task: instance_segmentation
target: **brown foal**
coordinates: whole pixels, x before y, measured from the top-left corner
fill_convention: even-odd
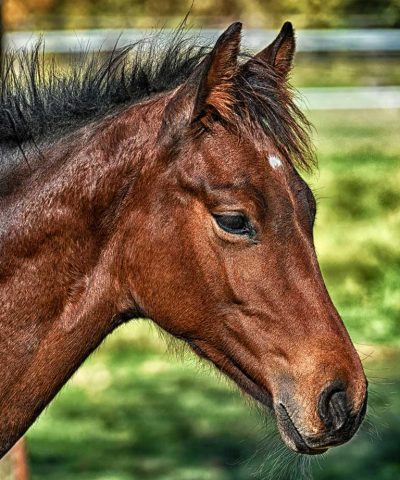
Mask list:
[[[15,146],[2,148],[3,180],[0,184],[0,357],[2,369],[0,380],[0,455],[4,454],[22,435],[89,354],[121,323],[136,317],[148,317],[172,335],[188,343],[196,353],[213,363],[251,396],[274,411],[283,441],[293,450],[313,455],[351,439],[361,422],[366,408],[366,379],[358,356],[324,285],[313,245],[313,225],[317,206],[313,194],[295,167],[310,167],[312,160],[306,121],[294,103],[287,82],[295,47],[293,27],[287,22],[273,43],[252,58],[239,55],[241,25],[235,22],[221,36],[212,49],[197,51],[194,63],[182,73],[162,90],[148,88],[148,94],[75,126],[57,137],[51,130],[34,145],[20,134],[17,121],[3,105],[3,118],[9,117],[15,132]],[[9,141],[3,132],[3,145]]]

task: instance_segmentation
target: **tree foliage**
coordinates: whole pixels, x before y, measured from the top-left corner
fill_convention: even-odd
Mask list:
[[[7,30],[23,29],[102,28],[113,27],[117,28],[162,26],[175,26],[187,12],[191,12],[191,23],[197,26],[221,26],[232,20],[242,19],[248,27],[276,27],[289,17],[299,27],[308,28],[353,27],[400,27],[400,0],[217,0],[169,0],[5,0],[4,5],[5,26]]]

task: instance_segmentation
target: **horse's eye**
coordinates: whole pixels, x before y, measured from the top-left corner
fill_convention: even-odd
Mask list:
[[[219,227],[225,231],[232,234],[241,235],[246,235],[253,236],[255,232],[254,233],[254,228],[246,216],[240,213],[236,213],[232,214],[215,214],[213,215]]]

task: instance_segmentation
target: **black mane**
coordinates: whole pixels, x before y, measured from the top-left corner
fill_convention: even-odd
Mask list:
[[[58,66],[54,60],[46,63],[43,46],[39,43],[33,51],[7,51],[4,57],[0,79],[0,154],[16,148],[21,150],[30,144],[36,145],[51,137],[59,137],[109,113],[120,107],[136,103],[159,93],[173,89],[185,81],[209,50],[208,46],[199,46],[195,40],[187,38],[181,28],[168,41],[161,43],[158,35],[149,40],[143,40],[122,48],[116,48],[110,53],[84,54],[71,59],[66,67]],[[286,84],[280,85],[273,70],[266,68],[262,79],[255,75],[239,75],[236,82],[239,101],[237,116],[257,123],[291,161],[306,167],[313,163],[313,155],[308,133],[309,124],[293,101],[290,89]]]

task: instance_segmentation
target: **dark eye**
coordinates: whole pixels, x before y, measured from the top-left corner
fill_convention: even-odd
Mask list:
[[[254,236],[255,232],[254,228],[246,216],[240,213],[235,213],[233,214],[215,214],[213,215],[219,227],[225,231],[232,234],[241,235],[245,235]]]

